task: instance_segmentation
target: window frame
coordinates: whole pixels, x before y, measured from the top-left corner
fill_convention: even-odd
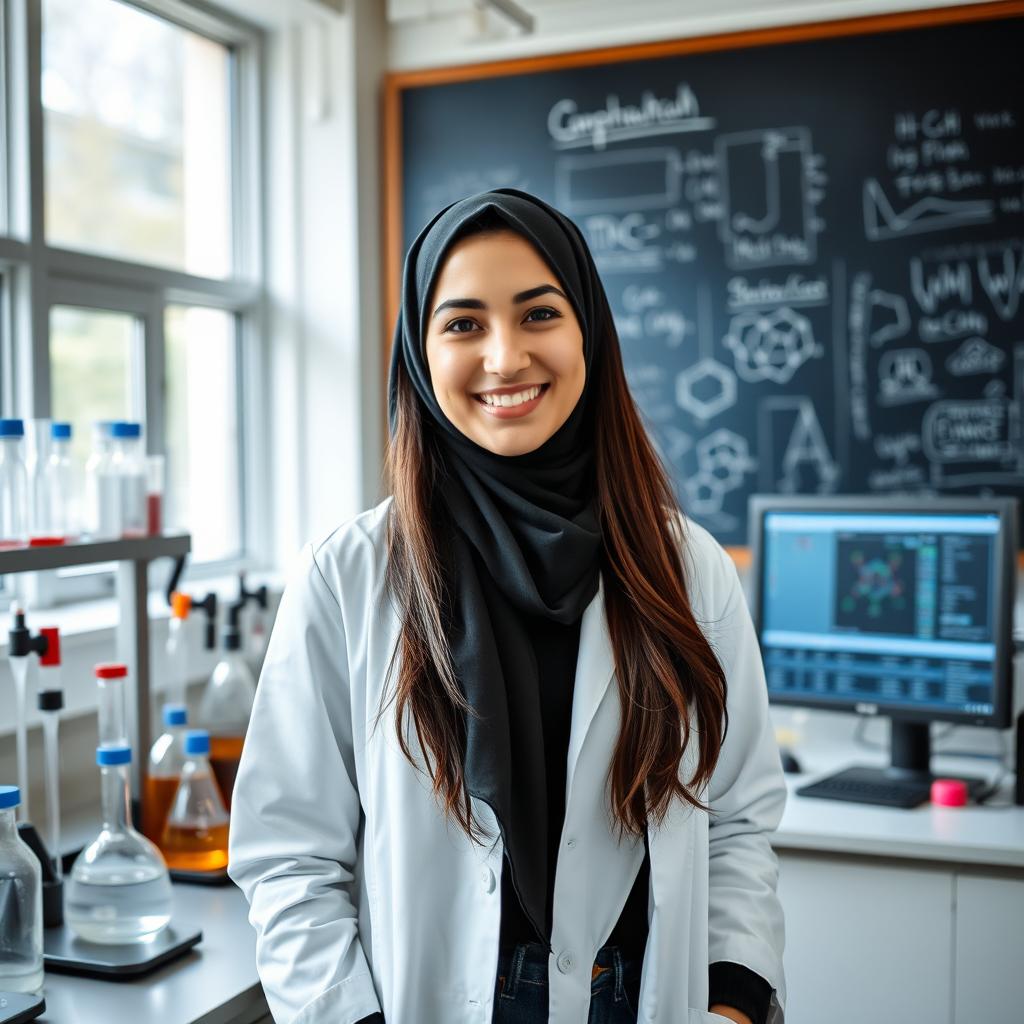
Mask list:
[[[202,306],[221,309],[235,317],[236,395],[239,423],[239,557],[188,566],[191,580],[266,567],[272,549],[269,484],[253,463],[254,452],[268,450],[269,431],[259,411],[268,407],[267,299],[265,291],[264,192],[265,162],[263,145],[265,42],[262,30],[204,3],[181,0],[117,0],[229,48],[229,193],[231,200],[231,273],[227,279],[206,278],[171,268],[46,244],[44,229],[44,115],[41,90],[43,0],[0,0],[0,131],[7,130],[8,160],[0,176],[7,213],[6,225],[0,219],[0,270],[5,279],[0,328],[0,397],[5,416],[50,417],[49,320],[52,307],[65,305],[131,314],[144,325],[140,375],[148,452],[165,454],[165,416],[164,317],[169,306]],[[110,571],[106,569],[69,577],[60,584],[60,601],[109,595]]]

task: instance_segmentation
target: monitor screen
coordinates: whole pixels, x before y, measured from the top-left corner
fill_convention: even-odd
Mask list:
[[[930,717],[991,721],[1002,710],[1006,647],[998,632],[1006,628],[1003,518],[997,510],[954,512],[771,509],[770,505],[761,512],[758,558],[758,628],[770,696],[778,701],[889,714],[901,712]]]

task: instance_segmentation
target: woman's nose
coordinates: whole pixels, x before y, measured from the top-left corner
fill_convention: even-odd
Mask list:
[[[520,337],[516,330],[506,327],[495,327],[489,334],[484,354],[484,371],[503,377],[512,377],[530,365],[530,355],[524,339]]]

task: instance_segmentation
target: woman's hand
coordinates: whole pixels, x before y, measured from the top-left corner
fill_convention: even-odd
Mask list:
[[[723,1004],[715,1004],[710,1007],[709,1011],[725,1017],[740,1024],[753,1024],[749,1016],[742,1012],[732,1007],[727,1006]]]

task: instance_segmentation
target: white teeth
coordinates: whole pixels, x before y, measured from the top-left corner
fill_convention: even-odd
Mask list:
[[[497,395],[491,394],[482,394],[481,397],[485,404],[493,406],[510,407],[519,405],[535,398],[540,394],[541,389],[538,385],[518,393]]]

